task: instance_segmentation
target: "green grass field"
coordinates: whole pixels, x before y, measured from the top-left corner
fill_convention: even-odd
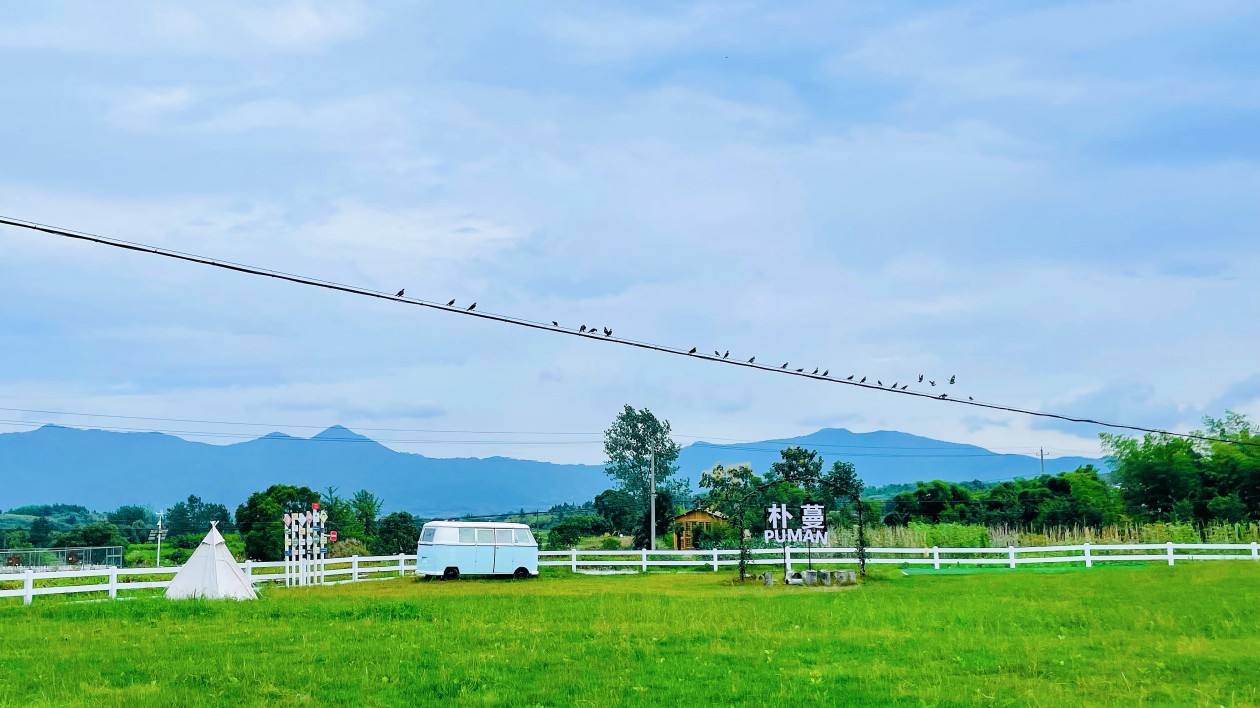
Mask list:
[[[407,579],[308,589],[269,589],[253,603],[168,602],[159,598],[84,603],[58,597],[38,597],[34,606],[0,606],[0,705],[391,705],[445,702],[499,705],[733,704],[914,705],[1260,705],[1260,564],[1218,562],[1054,574],[1025,573],[913,576],[888,571],[857,589],[826,589],[732,584],[729,573],[574,576],[558,571],[532,581],[419,582]]]

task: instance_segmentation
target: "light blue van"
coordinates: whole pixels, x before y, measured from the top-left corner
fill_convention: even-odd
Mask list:
[[[538,575],[538,545],[527,525],[515,523],[466,522],[435,521],[424,524],[418,543],[416,575],[426,577],[439,577],[452,580],[464,575],[491,575],[510,576],[520,579]]]

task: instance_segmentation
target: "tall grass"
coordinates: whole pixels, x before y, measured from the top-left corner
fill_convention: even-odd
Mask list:
[[[1037,532],[1003,526],[987,526],[951,523],[931,524],[913,522],[906,526],[873,526],[866,529],[867,546],[875,547],[909,548],[938,546],[945,547],[991,547],[1020,546],[1029,547],[1053,545],[1161,543],[1241,543],[1260,542],[1260,525],[1255,523],[1243,524],[1218,523],[1202,527],[1186,523],[1155,523],[1116,525],[1099,528],[1083,527],[1060,527]],[[830,544],[846,548],[855,545],[857,535],[855,527],[835,528],[829,534]]]

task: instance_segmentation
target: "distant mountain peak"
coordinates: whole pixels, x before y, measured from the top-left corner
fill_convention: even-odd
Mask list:
[[[337,424],[329,427],[311,438],[313,440],[334,440],[338,441],[351,440],[376,442],[372,439],[352,431],[341,425]]]

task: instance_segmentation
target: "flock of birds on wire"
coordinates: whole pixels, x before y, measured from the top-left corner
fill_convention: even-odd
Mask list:
[[[614,334],[612,328],[581,325],[577,331],[581,334],[588,334],[595,336],[601,333],[608,339]],[[881,380],[876,379],[875,383],[877,387],[903,391],[907,390],[911,384],[900,384],[899,380],[886,387]],[[860,385],[867,385],[868,377],[864,376],[855,382],[856,373],[846,377],[842,380]],[[730,350],[722,352],[715,350],[711,359],[729,360]],[[820,367],[816,367],[809,375],[830,378],[830,369],[820,371]],[[707,357],[708,355],[698,353],[698,347],[693,347],[686,353],[689,355]],[[951,375],[948,379],[948,385],[955,385],[957,375]],[[478,302],[472,302],[464,311],[474,311]],[[756,365],[756,356],[748,358],[746,364]],[[805,367],[792,369],[794,373],[805,374]],[[777,369],[786,371],[789,367],[789,362],[785,362]],[[453,308],[457,301],[453,299],[446,303],[446,307]],[[917,376],[917,383],[924,383],[925,377],[922,373]],[[937,387],[938,381],[928,379],[927,383],[932,387]],[[405,288],[396,293],[395,297],[405,297]],[[557,320],[550,321],[554,328],[561,329]],[[945,393],[941,393],[937,398],[944,399],[950,397]],[[763,368],[774,368],[764,365],[757,365]],[[974,401],[974,397],[968,396],[968,401]]]

